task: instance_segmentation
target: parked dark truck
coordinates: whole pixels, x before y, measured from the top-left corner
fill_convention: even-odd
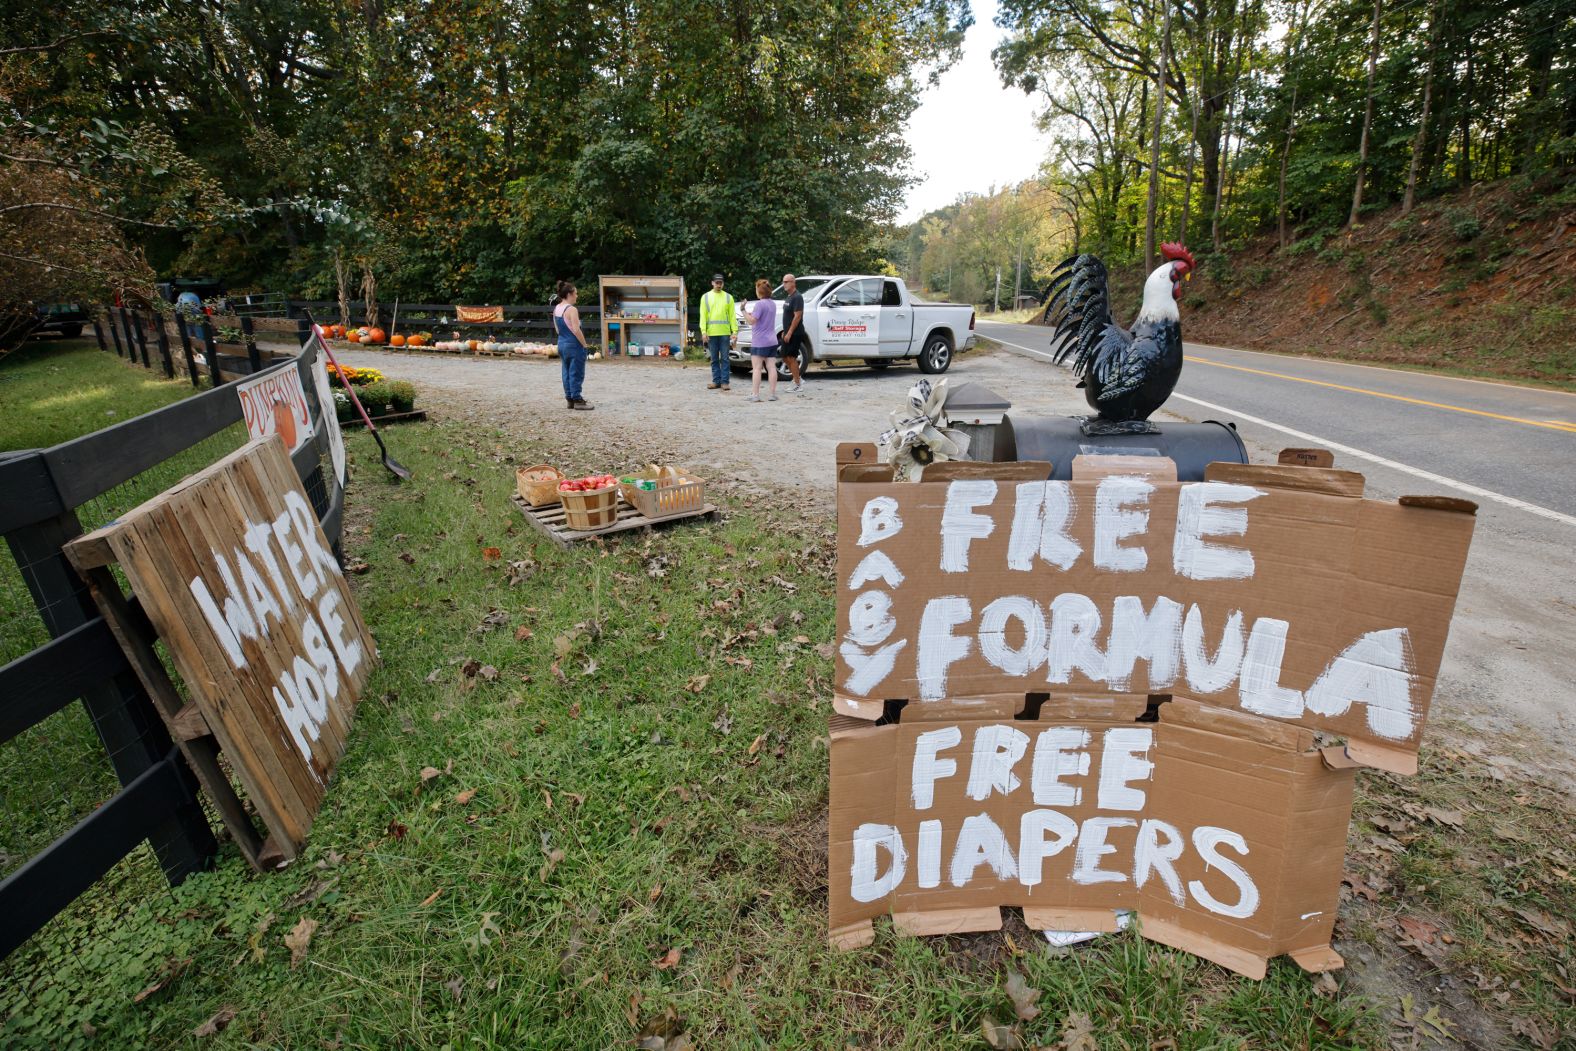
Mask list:
[[[818,275],[799,278],[797,284],[805,304],[802,324],[808,343],[801,348],[801,369],[816,360],[859,359],[880,367],[898,361],[915,360],[922,372],[939,375],[948,369],[955,351],[971,348],[976,341],[974,310],[972,306],[922,301],[912,297],[902,279],[869,275]],[[737,346],[730,351],[730,363],[736,367],[749,365],[750,327],[742,311],[747,304],[741,301],[738,308],[740,328]],[[779,303],[785,296],[781,285],[772,292]],[[779,331],[787,322],[780,319]]]

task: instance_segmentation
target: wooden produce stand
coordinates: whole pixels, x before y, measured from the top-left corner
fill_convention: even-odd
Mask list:
[[[687,300],[683,277],[674,276],[601,275],[599,279],[599,304],[601,311],[601,338],[605,357],[632,356],[631,345],[653,349],[641,357],[659,357],[654,349],[665,343],[675,350],[684,346],[687,321]]]

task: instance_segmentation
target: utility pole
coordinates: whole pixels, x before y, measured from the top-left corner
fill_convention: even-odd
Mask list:
[[[993,299],[993,313],[999,312],[999,297],[1001,281],[1001,268],[998,266],[996,270],[995,289]]]
[[[1165,0],[1165,10],[1157,82],[1154,119],[1151,141],[1149,182],[1146,212],[1145,257],[1145,272],[1151,272],[1155,267],[1155,231],[1159,189],[1160,142],[1165,104],[1173,6],[1172,0]]]
[[[1024,239],[1020,237],[1020,243],[1016,269],[1013,300],[1012,301],[1012,308],[1017,311],[1019,304],[1019,300],[1021,296],[1021,285],[1022,269],[1024,246]]]

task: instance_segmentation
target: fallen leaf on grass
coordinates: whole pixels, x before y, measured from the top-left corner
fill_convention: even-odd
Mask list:
[[[476,793],[476,789],[466,789],[456,794],[454,801],[460,805],[464,805],[469,803]]]
[[[1339,993],[1339,987],[1335,978],[1328,972],[1323,972],[1318,975],[1313,984],[1313,990],[1316,995],[1327,998],[1333,998]]]
[[[453,998],[457,1003],[461,998],[463,980],[461,977],[456,977],[447,982],[442,985],[451,992]]]
[[[482,665],[479,661],[473,658],[469,658],[462,663],[461,671],[463,678],[474,678],[481,669]]]
[[[634,1046],[643,1051],[692,1051],[693,1044],[683,1030],[684,1022],[669,1005],[657,1016],[647,1021],[638,1032]],[[639,1001],[632,995],[629,1015],[638,1011]]]
[[[495,681],[498,677],[499,673],[496,667],[489,664],[480,667],[478,671],[478,676],[482,679],[488,681]]]
[[[648,894],[648,902],[655,902],[659,899],[663,892],[663,884],[657,883],[651,888]]]
[[[582,711],[581,705],[579,701],[575,701],[571,705],[568,711],[569,717],[577,720],[580,718]]]
[[[1063,1034],[1060,1046],[1066,1051],[1099,1051],[1099,1045],[1093,1034],[1093,1023],[1090,1017],[1082,1012],[1070,1012],[1063,1025]]]
[[[1421,943],[1430,943],[1434,942],[1439,931],[1439,925],[1410,916],[1399,916],[1396,921],[1405,935],[1409,938]]]
[[[1453,828],[1462,828],[1465,820],[1464,814],[1457,810],[1446,810],[1430,807],[1425,807],[1422,812],[1430,821]]]
[[[555,848],[548,853],[538,875],[540,881],[545,881],[558,865],[566,856],[564,850]]]
[[[982,1018],[981,1027],[983,1036],[988,1046],[999,1051],[1006,1049],[1020,1049],[1026,1047],[1016,1027],[1003,1024],[987,1014]]]
[[[254,963],[262,962],[266,954],[266,949],[262,943],[264,937],[275,918],[273,913],[269,912],[260,919],[252,934],[248,937],[248,943],[252,950],[252,959]]]
[[[1342,882],[1350,887],[1354,896],[1359,896],[1371,901],[1377,901],[1377,893],[1361,876],[1347,871],[1342,877]]]
[[[234,1008],[226,1006],[222,1008],[192,1031],[195,1037],[207,1037],[217,1035],[236,1017],[237,1012]]]
[[[387,834],[397,840],[403,840],[408,832],[408,828],[404,825],[396,820],[391,820],[388,825],[386,830]]]
[[[414,564],[416,560],[408,551],[400,553],[398,557],[407,564]]]
[[[659,970],[670,970],[678,965],[682,955],[681,950],[676,947],[671,947],[660,957],[654,961],[654,966]]]
[[[497,547],[484,547],[482,553],[483,561],[495,561],[501,557],[501,550]]]
[[[315,880],[309,884],[286,901],[285,907],[293,911],[301,908],[315,901],[330,889],[337,880]]]
[[[1526,1017],[1518,1017],[1511,1020],[1510,1025],[1512,1032],[1525,1038],[1536,1047],[1545,1051],[1552,1051],[1556,1046],[1556,1041],[1560,1034],[1559,1029],[1546,1030],[1534,1019]]]
[[[1034,1019],[1042,1012],[1035,1004],[1041,995],[1041,990],[1030,987],[1016,968],[1008,968],[1005,986],[1007,994],[1014,1006],[1015,1013],[1020,1020],[1027,1021]]]
[[[766,734],[762,733],[754,739],[748,749],[748,753],[751,757],[757,755],[766,738]]]
[[[515,630],[514,637],[516,641],[524,641],[534,637],[534,632],[529,626],[521,625]]]
[[[353,574],[360,575],[367,573],[372,568],[370,564],[360,559],[353,559],[347,563],[344,567],[345,572]]]
[[[419,907],[426,907],[432,905],[443,892],[444,888],[440,887],[422,900]]]
[[[314,933],[318,926],[318,921],[303,917],[291,931],[284,936],[284,943],[291,951],[291,969],[296,968],[305,958]]]
[[[420,772],[420,777],[423,784],[441,775],[442,771],[430,765],[422,768]]]
[[[501,914],[497,912],[484,912],[481,916],[478,930],[476,934],[465,939],[465,944],[474,951],[491,944],[493,940],[501,935],[502,931],[494,918]]]
[[[708,673],[703,675],[692,676],[684,686],[685,690],[694,694],[699,694],[706,686],[709,682],[711,677]]]
[[[159,978],[134,995],[132,1003],[140,1003],[175,979],[193,962],[193,958],[186,958],[180,959],[172,958],[165,961]]]

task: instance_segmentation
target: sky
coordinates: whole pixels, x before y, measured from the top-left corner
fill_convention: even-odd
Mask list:
[[[1004,88],[989,56],[1003,33],[993,23],[997,8],[996,0],[977,0],[972,4],[975,21],[965,36],[962,58],[921,96],[921,105],[910,120],[906,139],[912,150],[911,172],[919,179],[908,191],[899,219],[910,223],[929,211],[950,203],[964,192],[986,192],[992,187],[1018,182],[1037,173],[1050,141],[1035,128],[1036,102],[1018,89]]]

